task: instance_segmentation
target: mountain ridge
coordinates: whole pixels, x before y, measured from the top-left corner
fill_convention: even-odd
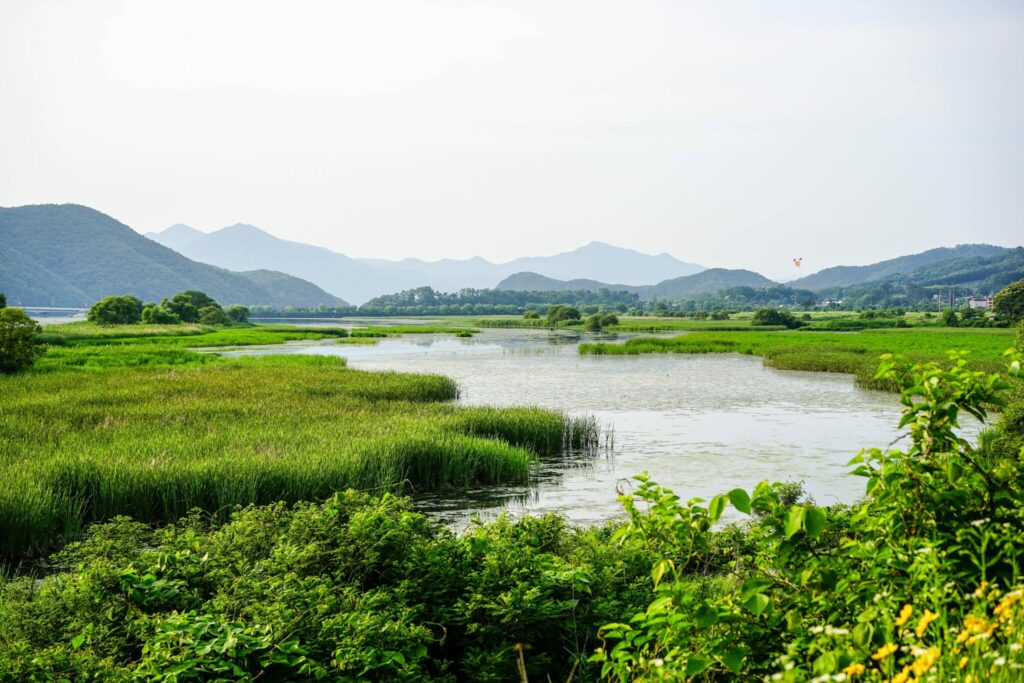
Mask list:
[[[549,277],[566,277],[589,273],[613,276],[617,273],[648,281],[637,284],[653,284],[665,279],[662,275],[680,276],[705,270],[702,266],[682,261],[666,253],[652,255],[594,240],[576,249],[548,256],[521,257],[504,263],[495,263],[478,256],[467,259],[443,259],[428,261],[412,257],[399,260],[356,258],[323,247],[282,239],[261,228],[247,224],[236,224],[195,237],[190,226],[177,224],[163,231],[146,233],[147,237],[168,246],[175,245],[185,257],[221,267],[239,270],[269,268],[307,279],[329,292],[358,304],[377,296],[422,286],[429,286],[440,291],[455,291],[465,288],[492,288],[502,279],[515,272],[538,268]]]
[[[235,272],[190,260],[173,250],[147,238],[110,216],[89,207],[75,204],[47,204],[0,208],[0,287],[12,305],[50,305],[85,307],[108,295],[131,294],[145,300],[158,300],[187,289],[201,289],[225,305],[232,304],[290,306],[344,305],[344,301],[303,280],[284,274],[257,271]]]

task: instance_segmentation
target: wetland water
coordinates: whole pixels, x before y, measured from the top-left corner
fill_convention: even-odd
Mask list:
[[[460,386],[460,402],[469,405],[537,405],[577,414],[588,413],[613,430],[614,447],[599,455],[544,458],[530,484],[422,496],[418,504],[458,526],[476,511],[486,518],[507,509],[513,513],[558,511],[576,523],[596,523],[621,514],[615,491],[616,481],[646,471],[658,482],[674,489],[682,498],[711,496],[741,486],[749,490],[761,480],[801,481],[819,504],[854,501],[863,493],[864,479],[848,475],[846,464],[861,447],[885,447],[896,437],[900,409],[896,395],[856,388],[850,375],[774,370],[763,366],[760,357],[728,354],[613,356],[579,356],[577,335],[544,331],[495,329],[467,338],[430,334],[381,339],[377,345],[297,344],[229,354],[295,353],[345,356],[353,369],[440,373],[454,378]]]

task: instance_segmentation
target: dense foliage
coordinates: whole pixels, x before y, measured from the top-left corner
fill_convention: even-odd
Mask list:
[[[782,326],[792,329],[798,328],[804,324],[793,315],[787,312],[769,308],[763,308],[755,312],[751,320],[752,325],[757,326]]]
[[[1013,320],[1021,320],[1024,316],[1024,278],[1009,285],[997,293],[994,298],[993,305],[994,309],[997,313]]]
[[[135,324],[142,321],[143,304],[138,298],[128,295],[123,296],[109,296],[97,302],[91,306],[87,314],[87,319],[91,322],[102,325],[120,325]]]
[[[32,366],[34,362],[46,352],[46,348],[37,342],[36,337],[41,331],[41,327],[20,308],[0,307],[0,373],[5,374],[14,373]]]

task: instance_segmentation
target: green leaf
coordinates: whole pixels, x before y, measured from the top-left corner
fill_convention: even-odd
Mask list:
[[[687,660],[685,672],[685,676],[693,676],[702,672],[710,666],[711,661],[708,657],[701,655],[690,655]]]
[[[709,515],[712,521],[713,522],[717,522],[720,518],[725,508],[726,500],[722,495],[717,495],[712,498],[708,508]]]
[[[827,517],[825,512],[821,508],[812,506],[806,509],[804,524],[807,533],[810,538],[814,539],[818,537],[825,527],[827,522]]]
[[[749,495],[744,489],[736,488],[729,492],[728,495],[729,500],[736,509],[745,514],[750,514],[751,510],[751,499]]]
[[[739,674],[742,668],[743,659],[749,654],[750,650],[746,647],[741,645],[733,648],[723,655],[721,659],[726,666],[735,674]]]
[[[744,602],[743,605],[748,611],[755,615],[759,615],[766,611],[770,603],[770,599],[764,594],[759,593],[753,595]]]
[[[651,576],[656,587],[659,584],[665,572],[673,566],[671,560],[663,559],[655,564],[652,569]]]
[[[713,607],[703,603],[696,611],[695,618],[697,625],[702,628],[707,628],[718,623],[719,617],[717,610]]]
[[[78,649],[84,644],[86,637],[84,633],[80,633],[72,639],[71,644],[74,649]]]
[[[794,505],[788,510],[785,526],[785,535],[788,540],[799,531],[804,528],[806,511],[805,507],[801,505]]]

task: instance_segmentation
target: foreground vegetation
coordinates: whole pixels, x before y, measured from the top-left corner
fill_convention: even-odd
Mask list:
[[[192,335],[119,337],[114,327],[103,327],[104,336],[90,338],[88,323],[50,328],[47,334],[61,336],[32,371],[1,379],[0,403],[0,556],[10,559],[41,552],[78,533],[87,523],[126,513],[146,522],[172,521],[194,507],[213,514],[237,504],[311,500],[348,488],[410,487],[415,490],[525,480],[533,457],[561,451],[566,439],[577,448],[596,443],[596,426],[544,410],[460,408],[450,404],[458,389],[447,377],[348,370],[341,358],[298,355],[229,360],[191,348],[274,343],[292,339],[338,338],[345,330],[256,327],[217,329],[195,328]],[[131,334],[136,326],[126,326],[121,333]]]
[[[878,357],[885,353],[902,353],[920,362],[944,361],[948,349],[960,349],[968,352],[970,367],[999,373],[1005,366],[1001,356],[1004,350],[1013,343],[1014,331],[995,328],[908,328],[872,330],[850,333],[838,333],[803,331],[698,331],[670,338],[640,337],[629,339],[622,343],[602,342],[580,344],[580,354],[603,355],[635,355],[651,353],[724,353],[731,352],[763,356],[766,366],[782,369],[849,373],[854,375],[857,383],[862,387],[893,390],[897,386],[876,375]]]
[[[953,432],[962,412],[984,419],[986,405],[999,404],[1008,385],[999,377],[971,371],[956,357],[949,371],[887,357],[878,375],[902,387],[908,451],[868,449],[853,458],[854,474],[866,477],[865,500],[857,506],[825,509],[801,498],[797,486],[760,484],[752,491],[737,489],[707,501],[685,501],[643,477],[620,497],[629,517],[619,527],[575,530],[557,516],[478,524],[458,536],[409,509],[407,500],[348,491],[320,503],[233,508],[226,523],[199,513],[157,529],[122,517],[92,528],[87,538],[53,557],[53,575],[10,579],[0,587],[0,670],[19,680],[368,680],[389,681],[626,680],[941,681],[1017,681],[1024,662],[1024,606],[1019,539],[1024,531],[1024,424],[1010,420],[972,447]],[[750,521],[716,527],[728,505]]]

